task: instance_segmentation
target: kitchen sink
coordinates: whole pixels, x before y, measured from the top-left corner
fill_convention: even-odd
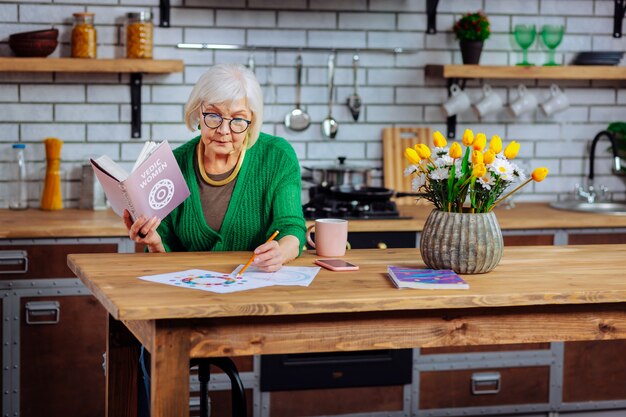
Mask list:
[[[557,202],[549,204],[552,208],[564,210],[586,212],[613,215],[626,215],[626,201],[606,201],[590,203],[585,201],[565,201],[561,202]]]

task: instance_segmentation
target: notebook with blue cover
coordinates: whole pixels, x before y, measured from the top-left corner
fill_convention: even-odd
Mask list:
[[[469,285],[466,281],[452,270],[419,269],[395,266],[387,266],[388,274],[393,283],[399,288],[436,289],[468,289]]]

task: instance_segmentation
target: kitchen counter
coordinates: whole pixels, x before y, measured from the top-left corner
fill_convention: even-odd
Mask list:
[[[110,210],[98,211],[71,209],[56,211],[43,211],[36,209],[30,209],[23,211],[15,211],[4,209],[0,211],[0,238],[50,238],[73,237],[116,237],[128,235],[121,219]],[[626,227],[626,216],[614,216],[590,213],[572,212],[553,209],[546,203],[519,203],[512,209],[501,208],[496,210],[497,217],[503,230],[575,229],[600,228],[619,228]],[[400,206],[401,219],[369,220],[350,220],[349,232],[388,232],[401,231],[406,232],[421,231],[427,217],[431,210],[431,206],[417,205]],[[312,225],[314,221],[307,221],[307,226]]]

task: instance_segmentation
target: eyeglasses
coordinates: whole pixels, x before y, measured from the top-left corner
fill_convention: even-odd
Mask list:
[[[225,118],[220,115],[221,114],[209,112],[202,112],[204,123],[208,128],[215,129],[221,126],[224,120],[228,120],[230,130],[234,133],[242,133],[246,131],[250,125],[251,121],[243,118]]]

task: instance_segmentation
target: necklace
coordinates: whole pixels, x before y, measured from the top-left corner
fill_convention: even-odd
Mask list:
[[[231,182],[238,174],[240,170],[244,160],[248,138],[247,134],[243,143],[241,152],[234,170],[228,177],[222,180],[217,181],[210,178],[206,172],[204,166],[203,158],[204,154],[204,145],[201,139],[199,142],[197,148],[197,154],[198,168],[201,175],[204,181],[210,185],[215,186],[222,186],[227,184]]]

